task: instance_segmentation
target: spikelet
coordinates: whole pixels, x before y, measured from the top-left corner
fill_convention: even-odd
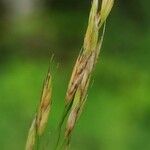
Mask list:
[[[65,134],[66,145],[68,146],[70,140],[71,134],[76,122],[79,117],[79,115],[81,112],[86,99],[87,92],[90,80],[91,75],[98,58],[102,44],[105,30],[105,22],[112,8],[114,1],[115,0],[102,0],[102,5],[100,10],[98,10],[99,6],[99,0],[93,0],[93,1],[89,18],[88,26],[85,37],[82,51],[79,55],[75,64],[71,78],[68,88],[66,96],[66,105],[68,105],[72,102],[72,106],[70,108],[70,113],[67,122]],[[102,32],[100,35],[100,30],[102,30]]]
[[[34,119],[31,126],[29,130],[28,136],[26,144],[26,146],[25,150],[33,150],[34,148],[36,137],[36,126],[35,119]]]
[[[51,76],[50,71],[47,76],[47,78],[45,82],[42,94],[41,100],[38,111],[36,121],[37,131],[38,135],[41,135],[43,132],[47,123],[48,119],[51,106],[52,101],[51,100],[52,89],[51,84]]]
[[[100,14],[100,18],[101,16],[100,21],[100,28],[103,23],[104,23],[108,16],[113,6],[114,2],[114,0],[103,0],[102,3]]]
[[[29,131],[27,140],[26,145],[26,150],[33,150],[38,136],[39,138],[43,133],[47,123],[49,114],[51,107],[51,102],[52,104],[51,97],[52,90],[51,83],[51,75],[49,70],[43,87],[43,89],[41,99],[38,110],[34,119],[32,123],[31,127]]]

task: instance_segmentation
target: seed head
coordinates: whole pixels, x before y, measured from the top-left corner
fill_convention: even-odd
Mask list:
[[[47,123],[49,114],[51,107],[51,102],[52,104],[51,97],[52,90],[51,83],[51,76],[50,72],[48,72],[43,88],[41,99],[38,110],[35,117],[33,121],[30,129],[28,135],[26,146],[26,150],[33,150],[34,148],[35,142],[37,137],[41,136],[43,133]]]
[[[42,94],[41,100],[38,111],[36,120],[37,130],[38,135],[41,135],[43,132],[47,123],[49,114],[51,107],[51,101],[52,103],[51,98],[52,89],[51,84],[51,77],[50,73],[48,73],[44,86]]]
[[[92,72],[97,61],[97,59],[99,55],[103,40],[105,29],[105,22],[112,8],[114,1],[115,0],[102,0],[102,5],[100,11],[99,8],[99,0],[93,0],[93,1],[90,14],[89,19],[87,30],[85,35],[83,47],[81,52],[78,57],[75,65],[73,71],[70,82],[68,88],[66,98],[66,105],[73,103],[72,104],[71,108],[70,106],[70,111],[66,110],[70,113],[67,121],[66,128],[65,136],[67,141],[71,141],[69,139],[76,122],[80,115],[82,111],[87,96],[87,92]],[[103,29],[102,25],[104,25]],[[99,31],[102,30],[102,32]]]

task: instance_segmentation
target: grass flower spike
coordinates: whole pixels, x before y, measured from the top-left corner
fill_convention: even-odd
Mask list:
[[[89,18],[88,27],[86,33],[82,50],[78,57],[75,65],[73,71],[70,82],[68,88],[66,98],[66,105],[71,105],[70,110],[69,108],[68,113],[70,112],[67,123],[66,128],[65,134],[66,140],[66,144],[68,144],[70,140],[71,134],[76,122],[79,117],[80,112],[81,112],[86,99],[87,92],[92,72],[97,61],[102,43],[105,29],[105,22],[110,12],[114,2],[113,0],[102,0],[102,5],[100,11],[99,8],[99,0],[93,0],[92,6]]]
[[[50,110],[52,101],[51,100],[52,89],[51,84],[51,76],[50,71],[47,76],[46,82],[45,82],[43,90],[41,99],[41,103],[40,103],[38,111],[36,120],[37,130],[38,135],[41,135],[43,133],[48,120]]]
[[[48,119],[49,114],[51,107],[51,102],[52,104],[51,97],[52,90],[51,83],[51,76],[50,71],[49,71],[46,78],[43,89],[41,99],[38,110],[37,109],[37,113],[33,121],[30,129],[28,135],[26,146],[26,150],[33,150],[36,142],[38,142],[38,140],[37,140],[44,132],[44,130],[46,126]]]

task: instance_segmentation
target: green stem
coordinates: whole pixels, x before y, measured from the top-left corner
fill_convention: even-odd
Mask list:
[[[60,142],[62,127],[64,122],[69,112],[72,105],[72,101],[70,104],[66,105],[66,106],[62,114],[61,120],[58,126],[58,134],[55,148],[53,149],[56,150],[58,149],[59,142]]]

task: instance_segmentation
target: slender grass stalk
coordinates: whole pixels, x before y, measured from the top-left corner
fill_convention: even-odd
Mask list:
[[[50,68],[47,74],[47,76],[44,83],[43,88],[41,99],[37,112],[35,118],[34,118],[28,134],[28,136],[26,144],[26,150],[32,150],[36,147],[37,150],[39,149],[39,141],[40,137],[44,132],[48,119],[50,110],[51,110],[51,106],[52,102],[51,97],[52,90],[51,79]]]

